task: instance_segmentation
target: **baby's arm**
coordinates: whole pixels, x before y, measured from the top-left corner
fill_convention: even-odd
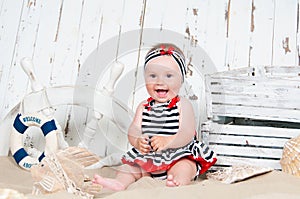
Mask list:
[[[142,153],[147,153],[150,151],[151,147],[149,144],[149,140],[148,136],[142,134],[141,123],[142,125],[142,114],[144,107],[144,105],[143,104],[147,102],[141,102],[137,108],[134,118],[128,130],[128,137],[130,144],[140,151]]]
[[[156,136],[152,137],[151,141],[152,147],[156,150],[161,150],[169,148],[177,148],[182,147],[186,145],[194,138],[195,134],[195,122],[194,111],[192,105],[188,100],[188,99],[181,97],[178,106],[180,114],[179,119],[179,129],[176,135],[164,137],[160,136]]]

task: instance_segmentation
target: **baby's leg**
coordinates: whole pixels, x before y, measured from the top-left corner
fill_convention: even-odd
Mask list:
[[[167,177],[166,186],[173,187],[178,186],[181,184],[179,182],[175,180],[173,174],[169,174]]]
[[[115,179],[109,178],[105,178],[97,174],[96,175],[95,173],[94,178],[92,181],[93,183],[102,185],[104,189],[108,190],[117,191],[125,190],[126,189],[125,185],[122,184],[122,183]]]
[[[128,186],[143,176],[142,170],[138,167],[135,167],[127,165],[123,165],[118,168],[118,171],[115,179],[111,178],[106,178],[96,174],[92,182],[98,184],[102,185],[104,189],[108,190],[117,191],[125,190]]]
[[[166,186],[172,187],[182,185],[187,185],[191,183],[191,181],[195,176],[197,171],[196,164],[195,162],[188,159],[181,159],[173,166],[169,169],[168,174],[167,180],[166,182]]]

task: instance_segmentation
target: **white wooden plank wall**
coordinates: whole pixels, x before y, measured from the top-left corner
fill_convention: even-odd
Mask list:
[[[270,65],[299,65],[299,25],[299,0],[212,0],[189,0],[185,1],[177,0],[167,0],[163,1],[155,0],[112,0],[108,1],[100,0],[65,0],[55,1],[25,0],[21,1],[1,0],[0,5],[0,121],[2,121],[12,108],[21,101],[25,94],[31,92],[28,78],[20,67],[20,59],[24,57],[31,57],[35,66],[35,71],[42,84],[47,87],[65,85],[74,85],[83,65],[91,53],[97,50],[100,45],[109,39],[119,35],[120,49],[127,41],[122,40],[122,33],[134,30],[142,30],[146,28],[154,28],[160,30],[171,30],[183,35],[188,43],[181,46],[190,58],[189,51],[193,46],[198,45],[205,51],[214,63],[216,71],[225,71],[247,66]],[[80,133],[88,121],[91,111],[83,107],[74,107],[65,105],[56,107],[56,116],[67,133],[66,139],[72,144],[76,144],[80,138]],[[117,151],[126,147],[125,135],[106,133],[119,131],[116,127],[103,121],[102,134],[98,133],[91,147],[99,154],[104,155],[113,151]],[[143,53],[139,54],[138,48],[134,54],[125,56],[121,59],[126,65],[125,74],[134,69],[143,62]],[[135,105],[129,99],[120,99],[134,109]],[[138,92],[133,97],[136,103],[144,97],[139,96],[142,92]],[[142,46],[146,44],[141,41],[143,34],[135,42],[141,42]],[[206,68],[205,64],[198,66],[194,62],[193,67],[199,67]],[[107,80],[107,75],[100,80],[101,84]],[[102,142],[106,139],[110,140],[110,145]],[[137,76],[132,76],[132,81],[134,81]],[[195,80],[194,84],[199,84],[199,81]],[[96,67],[102,63],[95,63]]]

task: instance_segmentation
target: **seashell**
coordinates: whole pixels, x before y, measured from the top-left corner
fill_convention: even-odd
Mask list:
[[[87,199],[93,198],[95,194],[99,193],[102,189],[101,185],[94,184],[84,175],[84,171],[85,167],[95,163],[99,161],[99,157],[93,154],[84,148],[74,147],[70,147],[59,151],[54,154],[48,154],[39,164],[32,167],[31,172],[34,183],[32,194],[35,195],[53,193],[64,190]]]
[[[0,189],[0,198],[3,199],[28,199],[24,196],[25,195],[15,190],[11,189],[4,188],[6,189]]]
[[[298,136],[296,137],[291,139],[286,142],[283,149],[282,156],[280,163],[283,171],[290,174],[297,176],[300,176],[300,136]]]
[[[224,168],[226,169],[215,171],[217,172],[209,173],[207,174],[207,178],[210,179],[216,180],[226,184],[230,184],[248,179],[255,176],[267,173],[273,170],[272,168],[265,168],[249,165],[233,165],[232,167]]]
[[[92,153],[85,148],[80,147],[72,146],[58,152],[58,155],[60,155],[72,160],[81,165],[85,168],[98,162],[100,159],[98,156],[93,153]]]

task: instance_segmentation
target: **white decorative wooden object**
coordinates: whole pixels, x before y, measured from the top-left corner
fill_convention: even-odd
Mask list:
[[[111,106],[108,106],[111,101],[114,88],[116,82],[122,73],[124,69],[124,65],[120,62],[115,61],[111,67],[110,77],[108,81],[101,91],[101,95],[107,96],[107,98],[99,98],[102,100],[98,103],[102,112],[97,112],[92,116],[91,120],[87,125],[83,133],[83,138],[79,144],[79,146],[89,148],[90,143],[94,138],[97,131],[98,125],[99,127],[99,122],[102,118],[104,116],[112,115],[111,111]],[[34,106],[29,109],[32,110],[37,110],[41,102],[44,103],[45,108],[40,111],[46,116],[53,116],[53,111],[50,110],[52,106],[48,98],[46,91],[37,94],[37,96],[35,96],[36,100],[25,101],[26,102],[30,102],[25,104],[23,100],[22,104],[21,109],[28,109],[29,108],[23,106]],[[23,69],[30,79],[32,91],[37,92],[45,89],[41,84],[36,76],[34,71],[34,67],[31,58],[23,58],[21,61],[21,65]],[[58,137],[60,141],[60,148],[64,148],[68,146],[68,142],[64,141],[64,137],[60,126],[56,120],[59,130]]]
[[[33,93],[37,93],[35,100],[26,101],[22,101],[21,104],[20,110],[23,114],[25,110],[25,112],[28,113],[33,113],[37,110],[40,103],[44,103],[46,107],[44,109],[40,110],[43,115],[47,117],[53,117],[54,113],[54,110],[52,110],[52,107],[49,101],[45,88],[41,83],[37,77],[34,70],[34,66],[31,59],[27,57],[25,57],[21,59],[20,63],[22,67],[22,68],[27,75],[30,81],[31,88]],[[69,146],[67,142],[64,139],[64,135],[62,131],[62,129],[58,121],[54,118],[56,124],[57,130],[58,148],[63,149]],[[42,91],[43,92],[38,92],[38,91]]]
[[[47,117],[53,117],[55,111],[51,108],[67,104],[72,105],[72,104],[81,106],[91,110],[95,111],[90,122],[87,125],[81,141],[80,146],[84,146],[88,148],[91,141],[97,132],[99,125],[99,121],[105,116],[106,119],[114,122],[119,122],[121,126],[126,126],[127,121],[116,121],[112,108],[114,104],[119,107],[118,110],[121,115],[128,115],[126,106],[124,105],[112,96],[114,87],[117,80],[120,76],[124,68],[123,64],[119,62],[113,62],[109,80],[101,90],[85,87],[79,88],[81,96],[77,98],[72,98],[76,87],[67,85],[63,86],[51,87],[47,88],[42,85],[38,79],[34,71],[34,67],[31,58],[23,58],[20,63],[23,69],[28,76],[31,84],[32,92],[26,95],[22,101],[10,112],[4,123],[2,123],[1,128],[2,129],[9,134],[11,125],[15,116],[18,112],[27,113],[34,113],[39,112]],[[58,122],[56,120],[58,131],[57,135],[58,135],[59,148],[64,149],[70,145],[64,140],[64,135]],[[84,96],[90,96],[91,92],[95,95],[97,99],[102,99],[95,104],[90,104],[88,99]],[[8,144],[9,140],[2,140],[3,144],[1,147],[1,153],[6,154],[8,150]]]
[[[94,138],[96,134],[96,131],[99,125],[99,122],[102,118],[103,116],[104,115],[98,112],[95,112],[91,119],[86,126],[86,127],[83,134],[83,139],[79,144],[79,146],[89,148],[91,142]],[[108,97],[111,97],[113,93],[115,84],[118,79],[122,73],[124,69],[125,66],[120,62],[115,62],[113,63],[111,68],[110,77],[108,81],[104,86],[102,90],[102,93]],[[98,102],[102,105],[102,109],[107,109],[106,112],[112,111],[110,106],[105,106],[108,105],[102,102]],[[104,98],[102,100],[105,102]]]
[[[209,136],[206,132],[206,141],[218,155],[218,160],[215,167],[222,167],[244,163],[266,167],[267,166],[277,169],[281,169],[279,161],[282,155],[282,150],[286,141],[300,134],[300,130],[296,128],[286,128],[287,124],[294,124],[300,122],[300,83],[300,67],[296,66],[287,67],[281,66],[276,67],[265,66],[267,67],[245,68],[212,74],[206,76],[207,84],[207,99],[208,115],[209,119],[213,120],[210,127]],[[231,123],[226,124],[226,120],[222,121],[222,118],[232,119]],[[233,124],[238,121],[244,121],[238,125]]]
[[[21,59],[20,63],[24,71],[27,75],[29,78],[32,91],[35,92],[42,90],[44,88],[37,78],[35,73],[33,64],[31,59],[27,57],[25,57]]]

